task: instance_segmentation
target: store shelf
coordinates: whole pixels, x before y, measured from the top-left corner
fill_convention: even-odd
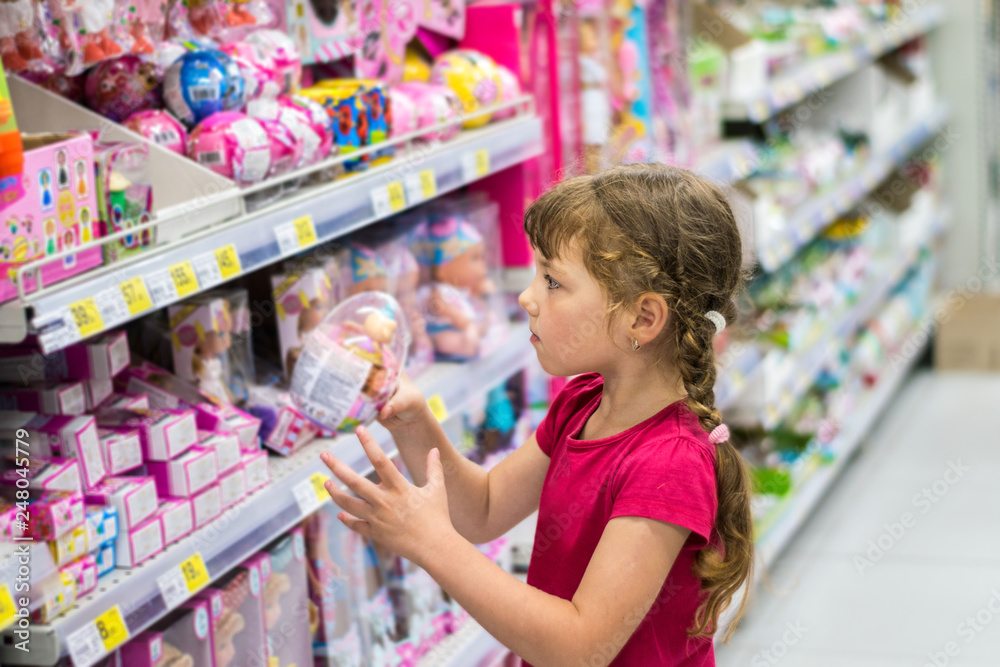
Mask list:
[[[318,455],[323,451],[330,451],[361,474],[368,474],[372,469],[355,437],[342,436],[331,440],[317,440],[287,458],[271,457],[271,484],[224,513],[220,518],[136,568],[118,569],[100,580],[97,591],[79,600],[71,610],[50,624],[33,626],[31,663],[22,652],[0,645],[0,665],[52,665],[68,650],[67,641],[77,632],[91,627],[98,616],[117,606],[132,637],[171,611],[157,583],[160,577],[177,571],[183,562],[196,554],[201,554],[211,579],[223,574],[313,512],[323,502],[331,502],[327,495],[314,492],[313,475],[329,475]],[[437,364],[416,380],[426,397],[439,396],[451,414],[461,411],[472,399],[526,366],[532,355],[527,324],[513,325],[506,343],[486,358],[467,364]],[[395,447],[388,432],[376,423],[369,430],[388,452],[395,455]]]
[[[849,211],[858,204],[897,168],[905,163],[911,155],[932,139],[937,131],[942,128],[948,117],[948,109],[941,104],[926,118],[910,127],[892,147],[881,154],[870,157],[859,172],[829,189],[788,214],[787,218],[779,224],[768,221],[757,221],[756,253],[761,266],[767,272],[774,271],[790,259],[802,248],[816,238],[819,233],[841,215]],[[767,235],[761,234],[761,230],[767,230]]]
[[[878,24],[870,29],[864,36],[852,45],[834,53],[806,62],[793,70],[772,79],[765,88],[747,99],[725,101],[722,110],[724,119],[731,121],[748,121],[754,123],[762,123],[787,107],[806,100],[809,96],[856,71],[907,42],[932,30],[944,21],[946,12],[943,5],[932,5],[919,8],[911,14],[905,13],[901,20]]]
[[[726,141],[710,149],[696,161],[694,169],[701,175],[718,182],[726,184],[734,183],[747,177],[757,165],[759,160],[759,150],[756,143],[747,139],[740,139]]]
[[[469,617],[456,634],[451,635],[418,661],[418,667],[493,667],[510,652],[474,620]]]
[[[39,333],[43,349],[48,353],[116,326],[343,235],[422,202],[424,193],[434,196],[452,191],[540,154],[542,147],[541,121],[531,113],[463,133],[451,141],[418,150],[367,171],[323,186],[312,188],[173,243],[157,246],[129,261],[109,265],[33,293],[22,299],[0,306],[0,342],[19,342],[28,333]],[[432,171],[434,188],[421,188],[421,175]],[[148,298],[126,301],[128,289],[143,291]],[[403,199],[389,197],[389,186],[397,187]],[[183,266],[195,285],[184,282]],[[225,261],[219,256],[228,249]],[[90,320],[80,319],[89,313]]]

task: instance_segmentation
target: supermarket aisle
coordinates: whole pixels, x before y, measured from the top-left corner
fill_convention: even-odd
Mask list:
[[[729,644],[718,649],[718,667],[759,667],[767,665],[826,667],[995,666],[1000,655],[1000,533],[996,530],[1000,496],[1000,447],[996,446],[1000,423],[1000,376],[932,373],[926,371],[912,376],[856,459],[762,585],[746,619]]]

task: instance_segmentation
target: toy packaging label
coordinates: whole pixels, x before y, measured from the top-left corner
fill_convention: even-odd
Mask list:
[[[195,528],[200,528],[218,517],[222,512],[221,493],[217,484],[213,484],[200,493],[191,498],[194,514]]]
[[[85,510],[83,497],[78,493],[53,492],[30,504],[30,522],[27,533],[15,531],[13,537],[28,536],[49,541],[58,539],[84,523],[85,519]]]
[[[46,414],[69,415],[80,415],[86,411],[86,399],[84,386],[82,382],[47,383],[43,382],[24,386],[13,385],[0,388],[0,407],[7,410],[31,411]]]
[[[228,472],[234,468],[240,466],[241,458],[241,449],[238,435],[234,433],[223,433],[199,430],[198,434],[199,438],[198,448],[213,451],[215,456],[218,471],[220,475]]]
[[[246,476],[241,466],[219,479],[219,485],[222,501],[223,508],[227,508],[238,502],[247,495],[247,491]]]
[[[116,543],[116,555],[119,566],[128,567],[134,567],[163,550],[163,541],[162,526],[158,517],[154,517],[119,537]]]
[[[337,345],[326,345],[317,340],[315,345],[311,339],[303,348],[298,361],[290,390],[292,394],[302,397],[302,404],[308,416],[329,424],[341,424],[348,415],[367,380],[372,369],[372,363],[356,356]]]
[[[217,480],[216,456],[213,451],[194,448],[167,462],[150,461],[146,464],[149,472],[156,480],[158,493],[162,496],[188,497],[197,493]]]
[[[76,528],[50,543],[51,552],[56,565],[61,567],[80,557],[86,553],[88,545],[87,540],[87,531],[85,526],[77,526]]]
[[[144,394],[133,395],[114,393],[97,408],[101,410],[113,410],[117,409],[141,411],[142,410],[149,411],[151,408],[148,395]]]
[[[90,412],[98,408],[113,392],[113,381],[108,377],[103,379],[88,379],[83,381],[85,392],[86,410]]]
[[[141,440],[138,431],[134,430],[112,431],[104,429],[98,429],[101,448],[109,475],[118,475],[137,468],[143,464]]]
[[[191,499],[182,498],[169,500],[162,503],[157,513],[163,527],[164,545],[169,545],[190,533],[194,527],[194,519]]]
[[[123,534],[151,516],[156,511],[158,499],[154,480],[150,478],[130,477],[109,478],[95,488],[88,491],[87,502],[114,506],[118,513],[119,529]]]
[[[98,204],[103,235],[115,234],[149,222],[151,218],[153,190],[149,167],[149,145],[145,142],[122,142],[95,146],[97,174]],[[139,233],[128,235],[103,247],[106,262],[114,262],[136,254],[152,246],[155,241],[155,229],[146,229]]]
[[[269,472],[268,458],[266,453],[262,451],[255,454],[245,454],[243,457],[243,466],[246,477],[247,491],[248,493],[252,492],[265,485],[270,481]]]
[[[44,491],[61,491],[81,493],[82,489],[79,465],[76,459],[49,458],[38,457],[28,460],[26,467],[6,469],[0,473],[0,485],[15,488],[21,479],[27,480],[27,488]]]

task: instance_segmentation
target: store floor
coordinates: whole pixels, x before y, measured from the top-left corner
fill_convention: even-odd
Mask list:
[[[718,667],[806,666],[811,667],[997,666],[1000,662],[1000,375],[921,372],[911,376],[855,459],[758,590],[747,617],[728,645],[717,647]]]

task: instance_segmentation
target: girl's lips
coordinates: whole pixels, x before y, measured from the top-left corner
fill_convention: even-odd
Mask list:
[[[540,340],[538,336],[533,332],[531,333],[530,342],[533,342],[531,343],[537,342]]]

